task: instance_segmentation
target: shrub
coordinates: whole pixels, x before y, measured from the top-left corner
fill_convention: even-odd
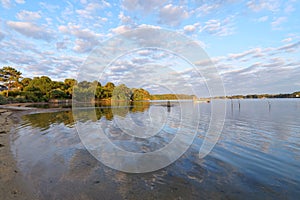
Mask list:
[[[7,100],[4,96],[0,95],[0,105],[8,103],[7,102]]]
[[[64,92],[60,90],[56,89],[54,91],[53,89],[50,93],[50,99],[63,99],[67,98],[67,94]]]

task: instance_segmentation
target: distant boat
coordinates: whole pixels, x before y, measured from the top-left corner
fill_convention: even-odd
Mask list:
[[[196,103],[210,103],[210,100],[208,99],[199,99],[195,98],[192,100]]]

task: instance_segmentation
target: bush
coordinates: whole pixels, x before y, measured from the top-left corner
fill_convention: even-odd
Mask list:
[[[0,95],[0,105],[8,103],[7,102],[7,100],[4,96]]]
[[[19,95],[27,101],[25,102],[44,102],[48,101],[48,98],[40,92],[38,91],[33,92],[27,91],[19,93],[22,95]]]
[[[18,97],[16,96],[20,95],[21,92],[16,90],[17,91],[9,91],[8,96],[11,97]]]
[[[67,98],[67,94],[64,92],[60,90],[56,89],[54,91],[53,89],[50,93],[50,99],[63,99]]]
[[[21,96],[17,96],[16,99],[17,102],[20,103],[25,103],[29,101],[25,100],[27,99]]]

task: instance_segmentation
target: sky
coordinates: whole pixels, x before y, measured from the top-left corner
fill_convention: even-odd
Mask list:
[[[124,0],[114,1],[94,0],[56,1],[0,0],[0,66],[11,66],[22,72],[24,77],[48,76],[55,80],[63,80],[67,78],[77,78],[81,76],[82,69],[86,67],[91,54],[104,43],[121,34],[140,28],[150,28],[170,31],[185,37],[201,46],[216,68],[216,72],[221,79],[227,95],[241,94],[282,93],[288,93],[300,90],[300,1],[292,0],[248,0],[244,1],[228,0],[193,0],[189,1],[181,0]],[[119,84],[126,83],[130,86],[143,86],[152,92],[156,93],[175,90],[184,86],[190,89],[177,91],[181,93],[192,90],[199,90],[200,96],[206,78],[192,71],[193,67],[183,58],[165,50],[156,50],[144,48],[125,54],[112,62],[99,77],[100,82],[114,81]],[[205,67],[205,61],[197,67]],[[162,72],[169,75],[161,76]]]

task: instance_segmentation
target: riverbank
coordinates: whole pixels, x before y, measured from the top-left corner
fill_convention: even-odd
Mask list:
[[[12,200],[10,199],[18,200],[24,200],[28,199],[29,200],[34,199],[32,194],[30,194],[30,190],[26,187],[26,183],[24,183],[22,179],[22,175],[20,174],[16,165],[16,162],[14,158],[10,149],[10,131],[18,121],[19,112],[7,109],[0,109],[0,168],[0,200]]]

